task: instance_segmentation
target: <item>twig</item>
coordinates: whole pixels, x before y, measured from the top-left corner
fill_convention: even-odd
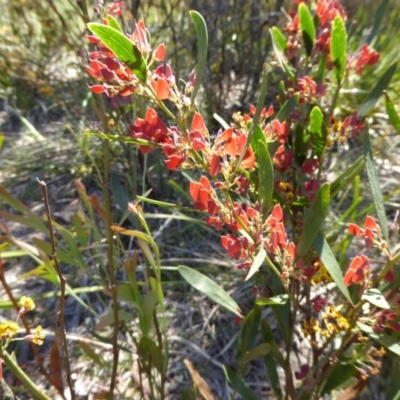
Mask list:
[[[66,373],[67,377],[67,381],[71,396],[71,400],[75,400],[75,394],[71,378],[71,373],[67,341],[66,335],[65,318],[64,312],[65,308],[65,295],[66,279],[63,275],[57,258],[55,241],[52,223],[49,200],[48,195],[47,186],[45,182],[37,179],[38,183],[41,185],[43,194],[43,199],[45,206],[47,216],[50,240],[51,245],[52,249],[52,258],[58,274],[60,282],[60,289],[61,293],[60,298],[60,305],[58,313],[59,318],[58,319],[61,331],[61,339],[63,346],[64,350]]]

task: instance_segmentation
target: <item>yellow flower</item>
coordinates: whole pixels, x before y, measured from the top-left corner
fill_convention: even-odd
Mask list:
[[[34,343],[38,345],[42,345],[44,341],[45,337],[45,335],[46,334],[42,333],[42,328],[40,325],[35,329],[33,339],[32,338],[33,343]]]
[[[0,323],[0,337],[9,339],[10,338],[17,333],[19,328],[17,324],[13,321],[8,321]]]
[[[22,296],[20,300],[19,304],[21,307],[20,312],[19,310],[19,315],[22,315],[29,311],[33,310],[35,307],[35,305],[33,301],[30,297]]]

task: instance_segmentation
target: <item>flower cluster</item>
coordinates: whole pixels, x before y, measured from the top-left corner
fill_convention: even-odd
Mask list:
[[[8,344],[19,331],[18,319],[27,312],[32,310],[35,308],[35,304],[31,298],[24,296],[22,296],[19,302],[20,309],[18,313],[17,322],[11,321],[7,321],[0,323],[0,340],[6,340],[2,347],[6,348]],[[39,345],[43,344],[45,336],[42,331],[42,327],[40,325],[35,328],[34,335],[30,334],[18,340],[27,340]]]

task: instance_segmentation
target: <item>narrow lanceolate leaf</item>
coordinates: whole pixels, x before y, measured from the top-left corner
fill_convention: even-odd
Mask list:
[[[218,304],[232,312],[243,319],[243,315],[239,307],[236,302],[232,299],[230,295],[223,290],[218,284],[206,276],[195,270],[186,266],[179,266],[178,270],[182,277],[191,285],[196,289],[203,293]]]
[[[330,199],[330,188],[329,183],[324,183],[319,190],[314,201],[310,210],[306,218],[302,234],[297,249],[298,258],[301,259],[305,256],[312,245],[325,219],[328,210]]]
[[[365,117],[368,113],[375,105],[381,96],[384,91],[389,85],[393,76],[396,71],[397,66],[397,62],[392,64],[379,80],[363,104],[360,108],[358,113],[360,117]]]
[[[399,357],[396,357],[392,364],[392,371],[390,375],[388,383],[386,387],[385,394],[385,400],[400,400],[400,382],[399,375],[398,371],[400,370],[400,361]]]
[[[299,100],[299,96],[300,95],[296,94],[291,97],[291,98],[287,100],[277,114],[275,118],[282,122],[286,121],[290,116],[291,113],[295,108],[298,103]]]
[[[264,261],[266,256],[266,252],[264,248],[261,248],[258,253],[255,257],[252,265],[245,279],[246,281],[250,279],[259,269]]]
[[[383,294],[377,289],[375,288],[372,288],[365,290],[362,296],[362,299],[365,300],[379,308],[388,309],[390,308],[390,306]]]
[[[400,356],[400,341],[388,335],[384,334],[376,333],[371,326],[358,322],[357,321],[357,326],[359,327],[362,332],[366,333],[369,337],[377,342],[383,346],[388,350],[399,356]]]
[[[274,179],[274,174],[272,160],[270,154],[266,145],[262,141],[258,141],[258,151],[259,177],[259,203],[263,205],[263,213],[265,217],[269,211],[273,193]]]
[[[268,343],[271,348],[270,352],[264,356],[264,362],[266,369],[268,377],[269,382],[274,393],[278,400],[282,398],[282,391],[280,385],[279,377],[277,369],[276,360],[284,369],[285,363],[284,359],[274,338],[273,332],[267,321],[264,318],[261,322],[261,335],[263,343]]]
[[[116,19],[111,15],[107,15],[106,19],[107,21],[108,26],[109,26],[122,33],[123,32],[121,27]]]
[[[271,31],[275,40],[276,45],[280,51],[284,52],[285,51],[287,47],[287,43],[285,35],[282,32],[278,27],[275,26],[271,28]]]
[[[337,78],[339,82],[342,80],[345,70],[346,65],[347,49],[347,35],[346,31],[345,24],[341,16],[336,16],[333,22],[331,34],[331,58],[336,70]]]
[[[375,15],[375,17],[373,27],[371,31],[366,40],[367,43],[370,44],[378,32],[380,28],[383,18],[385,15],[389,4],[389,0],[382,0],[379,6]]]
[[[368,124],[366,122],[364,132],[364,154],[367,174],[372,196],[381,229],[385,240],[388,241],[388,229],[386,216],[384,206],[384,202],[380,185],[379,180],[378,173],[374,162],[373,157],[370,139],[369,130]]]
[[[275,55],[278,62],[280,66],[285,73],[287,77],[295,81],[295,77],[293,73],[287,64],[284,59],[284,57],[280,48],[280,45],[278,45],[275,38],[274,33],[272,29],[270,29],[270,33],[274,50]]]
[[[309,9],[305,3],[300,3],[299,8],[299,20],[307,55],[310,56],[314,45],[315,39],[315,27],[314,23],[313,18]]]
[[[321,232],[318,232],[317,236],[314,242],[314,247],[323,264],[336,284],[338,288],[346,299],[352,304],[351,296],[347,287],[344,283],[343,276],[341,269],[328,243],[323,236]]]
[[[98,23],[89,23],[87,25],[90,31],[94,33],[116,56],[118,58],[128,66],[141,82],[146,82],[147,76],[147,66],[145,60],[137,47],[125,36],[119,31],[110,26],[103,25]]]
[[[395,129],[400,135],[400,118],[390,98],[387,93],[383,93],[385,94],[386,106],[386,111],[388,115],[389,119],[390,122]]]
[[[269,305],[280,305],[285,304],[288,300],[290,295],[286,294],[280,294],[282,295],[277,295],[269,298],[257,297],[255,301],[256,304],[260,306]]]
[[[198,52],[198,58],[196,68],[196,76],[195,85],[192,93],[191,100],[192,104],[193,104],[198,91],[203,79],[206,65],[207,58],[208,42],[208,36],[207,27],[204,19],[201,14],[196,11],[191,10],[189,13],[195,26],[197,36]]]
[[[259,399],[255,393],[250,389],[240,377],[228,367],[224,365],[224,371],[227,378],[229,382],[233,388],[243,399],[250,400],[259,400]]]
[[[324,127],[324,119],[323,114],[321,110],[317,105],[312,110],[310,114],[310,118],[309,129],[311,139],[311,143],[314,154],[319,158],[323,155],[326,145],[326,131]]]

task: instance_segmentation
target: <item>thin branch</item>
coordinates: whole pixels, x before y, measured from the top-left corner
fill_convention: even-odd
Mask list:
[[[66,279],[63,275],[57,258],[55,241],[52,223],[50,207],[48,195],[47,186],[45,182],[37,179],[38,183],[42,186],[43,199],[45,206],[47,216],[50,240],[51,245],[52,249],[52,258],[58,274],[60,282],[60,289],[61,293],[60,298],[60,305],[58,313],[57,311],[59,324],[61,331],[61,340],[64,348],[65,364],[67,379],[68,386],[71,394],[71,400],[75,400],[75,393],[73,388],[73,384],[71,378],[71,373],[69,357],[67,340],[66,336],[65,317],[64,313],[65,307],[65,295]]]

